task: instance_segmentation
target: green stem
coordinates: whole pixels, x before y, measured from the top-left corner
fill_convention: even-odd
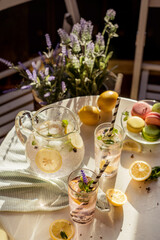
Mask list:
[[[109,36],[108,39],[105,51],[105,56],[107,56],[107,54],[110,42],[111,38]]]

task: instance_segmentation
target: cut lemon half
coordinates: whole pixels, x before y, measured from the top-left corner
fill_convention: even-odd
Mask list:
[[[70,221],[63,219],[58,219],[51,223],[50,228],[49,226],[49,231],[51,238],[55,240],[68,239],[68,240],[72,238],[75,232],[74,226],[73,225]]]
[[[115,189],[108,189],[106,193],[106,196],[109,202],[114,206],[122,206],[127,200],[127,198],[126,194],[124,194],[121,190]]]
[[[40,150],[36,153],[35,161],[39,169],[43,171],[48,173],[52,173],[57,171],[61,168],[62,162],[62,158],[59,152],[56,150],[54,149],[44,148]]]
[[[109,173],[108,174],[113,172],[115,169],[115,167],[108,165],[105,170],[105,173]],[[102,161],[101,159],[100,165],[100,169],[102,169],[106,161],[103,159]]]
[[[138,181],[143,181],[147,179],[150,175],[152,170],[151,166],[146,162],[144,161],[136,161],[132,163],[129,169],[130,176],[135,180]]]
[[[72,133],[68,135],[68,137],[71,142],[72,146],[78,149],[82,148],[83,146],[83,141],[79,133]]]
[[[130,139],[126,139],[125,141],[124,139],[123,146],[123,150],[133,152],[131,151],[139,153],[142,151],[142,145],[139,143],[135,141]]]

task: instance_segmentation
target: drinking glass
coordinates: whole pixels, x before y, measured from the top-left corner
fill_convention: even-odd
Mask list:
[[[87,192],[86,191],[82,191],[79,187],[80,178],[82,177],[81,172],[81,170],[83,170],[86,176],[89,181],[92,179],[93,181],[96,177],[96,173],[88,169],[77,169],[70,174],[68,180],[68,189],[69,199],[70,215],[73,221],[81,224],[85,224],[89,223],[93,220],[94,216],[97,198],[98,184],[97,182],[96,184],[91,191]]]
[[[117,173],[118,168],[120,160],[124,137],[124,132],[122,128],[118,125],[114,125],[114,129],[113,129],[111,137],[107,137],[107,133],[110,128],[111,124],[109,123],[103,123],[96,127],[94,134],[95,155],[95,163],[96,173],[98,174],[100,170],[103,166],[104,164],[107,160],[110,162],[106,169],[102,175],[104,177],[112,177],[116,175]]]

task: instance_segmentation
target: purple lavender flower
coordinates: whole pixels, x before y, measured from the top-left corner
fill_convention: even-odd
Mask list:
[[[75,34],[71,33],[70,36],[71,41],[71,45],[73,52],[77,53],[80,52],[81,49],[80,44],[78,38]]]
[[[30,85],[25,85],[21,87],[22,90],[29,89],[33,87]]]
[[[94,43],[93,42],[89,42],[87,45],[86,49],[86,53],[87,55],[91,55],[92,56],[94,52]]]
[[[70,41],[70,39],[68,33],[64,32],[66,31],[60,28],[58,31],[59,37],[60,35],[61,40],[64,44],[68,44]]]
[[[44,97],[49,97],[51,93],[49,92],[48,92],[44,94]]]
[[[9,61],[2,58],[0,58],[0,62],[1,62],[7,66],[12,68],[13,67],[13,63],[9,62]]]
[[[81,25],[78,23],[77,23],[75,24],[74,25],[72,29],[72,32],[71,33],[75,34],[78,38],[81,30]]]
[[[55,80],[55,76],[49,76],[47,80],[50,81],[51,81]]]
[[[86,21],[86,20],[82,18],[80,19],[81,29],[81,38],[82,42],[89,41],[91,40],[92,36],[93,26],[91,22],[92,21]]]
[[[13,89],[9,89],[2,91],[3,94],[15,91],[18,89],[16,88],[11,88]]]
[[[26,73],[27,73],[29,79],[32,80],[33,80],[33,78],[32,74],[29,69],[26,69]]]
[[[61,84],[62,90],[62,92],[65,92],[67,88],[66,89],[66,85],[64,81],[63,80]]]
[[[83,170],[81,170],[81,174],[83,179],[83,181],[86,185],[88,182],[87,178]]]
[[[100,33],[99,32],[96,36],[95,49],[96,52],[103,51],[105,49],[105,45],[104,36]]]
[[[108,9],[110,10],[107,10],[105,18],[108,20],[114,20],[115,16],[116,16],[116,12],[112,9]]]
[[[49,50],[52,48],[52,45],[49,34],[45,34],[46,42],[47,46]]]
[[[46,64],[45,59],[41,52],[39,51],[38,53],[41,58],[42,61],[45,66]]]
[[[27,69],[25,65],[19,61],[18,63],[21,68],[26,71]]]

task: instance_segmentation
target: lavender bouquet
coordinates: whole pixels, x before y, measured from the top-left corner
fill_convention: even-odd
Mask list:
[[[114,37],[118,37],[117,33],[118,25],[111,22],[115,19],[116,12],[112,9],[109,9],[106,14],[105,19],[104,17],[105,24],[103,32],[98,34],[97,33],[95,43],[92,39],[92,34],[93,26],[91,21],[86,21],[81,17],[80,23],[75,24],[72,29],[69,36],[62,28],[58,30],[61,40],[62,55],[65,60],[65,71],[68,76],[66,80],[67,89],[68,89],[70,96],[75,97],[75,96],[92,95],[99,94],[99,91],[104,83],[110,79],[109,75],[110,71],[107,69],[109,60],[112,56],[113,52],[109,52],[109,48],[110,40]],[[107,43],[105,44],[104,36],[106,32],[108,34]],[[115,81],[115,79],[112,78],[112,81]]]
[[[99,94],[99,91],[106,80],[109,79],[109,70],[107,69],[109,60],[112,56],[113,52],[109,52],[109,45],[112,38],[118,36],[116,32],[119,25],[111,23],[115,18],[116,13],[113,9],[108,10],[104,19],[105,25],[103,32],[97,34],[95,42],[92,39],[92,33],[93,27],[92,23],[81,18],[80,23],[75,24],[72,29],[70,35],[62,29],[57,30],[61,40],[60,46],[58,45],[53,51],[51,40],[49,34],[45,34],[47,47],[47,51],[43,53],[39,52],[40,60],[36,62],[32,62],[32,65],[28,70],[20,61],[18,66],[16,66],[12,63],[1,58],[0,61],[5,64],[10,68],[15,68],[23,78],[20,88],[25,89],[30,88],[35,90],[40,100],[41,98],[40,104],[43,105],[49,104],[63,99],[68,97],[72,97]],[[107,43],[105,44],[104,36],[106,32],[108,34]],[[113,82],[115,79],[111,78]]]

